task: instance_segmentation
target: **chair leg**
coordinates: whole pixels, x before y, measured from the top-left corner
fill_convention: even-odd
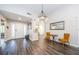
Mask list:
[[[69,44],[70,46],[70,42],[68,42]]]
[[[68,46],[70,46],[70,42],[68,42]]]
[[[65,47],[65,44],[63,42],[63,47]]]

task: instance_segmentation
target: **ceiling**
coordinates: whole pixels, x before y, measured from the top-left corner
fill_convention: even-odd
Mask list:
[[[20,17],[22,20],[23,21],[34,19],[38,17],[41,11],[42,6],[41,8],[42,5],[40,4],[0,4],[0,14],[1,14],[7,18],[9,19],[18,20]],[[43,7],[43,9],[45,13],[48,17],[52,14],[54,14],[52,13],[59,9],[63,6],[65,5],[62,4],[44,4]],[[29,14],[29,15],[28,16],[28,14]]]

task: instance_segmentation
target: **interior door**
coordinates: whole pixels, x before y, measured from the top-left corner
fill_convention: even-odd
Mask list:
[[[16,37],[17,38],[23,38],[24,36],[24,25],[20,23],[16,23],[15,26],[15,31],[16,35],[15,33]]]
[[[12,38],[23,38],[25,33],[24,33],[26,29],[24,28],[24,24],[22,23],[12,23],[12,24],[11,28],[12,26],[11,30],[12,28],[11,32],[12,30],[12,36],[11,34]]]

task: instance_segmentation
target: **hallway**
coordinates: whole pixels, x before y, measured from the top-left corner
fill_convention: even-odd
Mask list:
[[[10,4],[11,5],[5,4],[1,4],[0,7],[0,55],[79,55],[79,4],[75,5],[75,4],[70,5],[70,4],[40,4]],[[48,41],[49,42],[47,42],[41,39],[44,39]],[[26,39],[28,40],[30,41],[26,41]],[[64,44],[68,44],[68,46],[66,45]],[[62,46],[65,45],[65,47]],[[54,44],[53,42],[54,40]],[[60,44],[61,43],[63,44]]]
[[[7,55],[76,55],[74,54],[79,55],[79,49],[77,48],[71,47],[66,45],[65,47],[62,47],[62,45],[58,43],[54,42],[56,43],[50,42],[50,43],[43,41],[35,41],[31,42],[31,41],[28,42],[24,39],[20,39],[16,40],[11,40],[7,41],[5,47],[1,50],[0,51],[1,56],[2,54]]]

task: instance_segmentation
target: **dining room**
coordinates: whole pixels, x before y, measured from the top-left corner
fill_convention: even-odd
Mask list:
[[[65,4],[9,4],[11,5],[7,4],[0,4],[0,54],[3,55],[79,55],[79,25],[78,27],[79,23],[79,16],[78,18],[79,12],[79,4],[70,4],[72,5],[68,4],[67,5]]]

